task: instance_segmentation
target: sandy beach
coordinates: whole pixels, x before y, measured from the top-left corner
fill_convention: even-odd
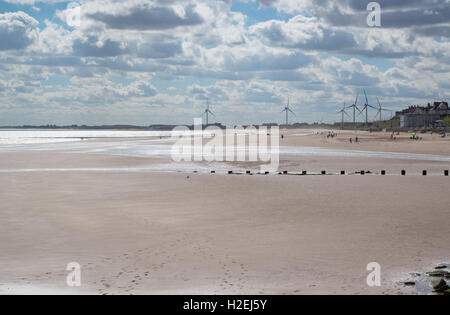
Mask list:
[[[356,136],[354,131],[338,132],[338,138],[326,139],[326,133],[313,134],[310,130],[288,130],[280,144],[282,149],[280,170],[299,171],[388,171],[388,176],[369,175],[335,176],[245,176],[184,172],[162,172],[156,166],[172,164],[170,160],[161,156],[144,157],[97,153],[90,154],[77,150],[16,150],[0,152],[0,197],[1,203],[0,220],[3,224],[0,234],[0,294],[68,294],[416,294],[415,289],[399,283],[411,272],[424,272],[440,263],[449,262],[450,214],[449,177],[443,177],[443,171],[450,168],[450,147],[448,138],[443,139],[436,135],[423,135],[423,141],[411,141],[406,133],[391,142],[388,134],[359,132],[360,144],[350,144],[348,138]],[[320,155],[295,153],[305,147],[327,150],[416,154],[425,157],[336,155],[328,152]],[[82,286],[75,288],[66,286],[66,265],[77,261],[82,267]],[[366,265],[377,261],[382,267],[382,287],[368,287]],[[247,164],[232,163],[225,166],[234,169],[245,169]],[[398,176],[403,169],[407,170],[409,176]],[[423,170],[429,170],[429,176],[420,176]],[[125,141],[110,139],[109,144]],[[430,160],[429,155],[442,157]]]

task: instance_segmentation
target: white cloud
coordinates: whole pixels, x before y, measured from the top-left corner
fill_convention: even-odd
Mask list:
[[[241,119],[240,123],[270,121],[279,116],[280,107],[289,94],[301,120],[333,119],[336,103],[353,102],[357,91],[366,88],[372,96],[382,94],[386,106],[397,106],[424,102],[448,90],[450,55],[449,40],[438,41],[427,33],[430,27],[446,27],[444,23],[436,24],[416,23],[410,27],[402,26],[370,29],[354,22],[365,14],[355,1],[269,0],[259,1],[262,6],[272,6],[295,15],[289,20],[274,19],[247,26],[249,19],[243,13],[230,11],[232,1],[182,0],[93,0],[82,2],[82,25],[74,28],[64,25],[67,11],[54,12],[60,20],[38,21],[24,12],[0,13],[0,37],[4,39],[0,45],[0,102],[7,104],[13,113],[31,111],[43,119],[62,117],[78,121],[95,119],[118,122],[144,122],[146,113],[153,118],[147,123],[170,122],[186,123],[186,117],[194,117],[203,107],[207,96],[214,102],[215,110],[224,122]],[[55,1],[8,1],[12,3],[39,6],[40,2],[59,2]],[[7,124],[10,116],[0,115],[0,124]],[[422,7],[418,1],[412,0],[412,9]],[[45,109],[50,107],[56,116],[50,118]],[[84,110],[92,115],[83,114]]]
[[[0,50],[17,50],[26,48],[38,39],[39,34],[38,31],[38,26],[39,22],[22,11],[0,14]]]

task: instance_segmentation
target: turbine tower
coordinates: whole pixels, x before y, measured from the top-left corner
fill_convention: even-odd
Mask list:
[[[342,114],[341,130],[342,129],[344,129],[345,118],[344,115],[349,116],[347,117],[351,117],[347,114],[346,110],[347,108],[345,103],[344,102],[344,106],[342,110],[341,110],[337,112]]]
[[[209,98],[207,98],[207,108],[205,110],[203,115],[206,115],[206,126],[210,125],[209,124],[209,116],[210,114],[215,117],[216,117],[212,111],[210,109]]]
[[[283,113],[285,112],[286,116],[286,126],[290,125],[289,124],[289,113],[291,113],[295,116],[297,115],[291,110],[290,105],[290,100],[288,96],[288,101],[287,106],[280,112]]]
[[[366,113],[366,123],[367,125],[369,121],[368,116],[368,109],[369,107],[376,110],[378,109],[371,105],[369,105],[368,100],[367,94],[364,88],[364,91],[366,102],[361,112],[364,112],[365,109]]]
[[[393,113],[392,112],[392,111],[388,109],[382,107],[381,103],[380,102],[378,96],[377,99],[379,107],[378,110],[376,117],[377,116],[379,115],[380,121],[382,121],[382,112],[384,111]]]
[[[357,106],[359,95],[359,93],[358,93],[354,104],[348,107],[349,108],[353,108],[353,124],[356,124],[356,112],[357,110],[360,114],[361,113],[360,109]]]

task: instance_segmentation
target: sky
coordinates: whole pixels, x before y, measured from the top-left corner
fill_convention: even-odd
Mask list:
[[[447,101],[450,94],[450,0],[379,0],[381,25],[367,23],[370,1],[358,0],[98,0],[71,2],[56,0],[1,0],[0,5],[0,125],[73,125],[132,124],[144,126],[154,124],[192,124],[194,119],[201,117],[209,98],[215,121],[228,125],[269,123],[282,123],[284,118],[281,112],[289,99],[296,116],[290,122],[337,122],[342,118],[337,112],[345,105],[352,105],[359,93],[358,105],[365,103],[363,88],[367,91],[369,104],[378,106],[377,96],[384,107],[396,110],[412,105],[423,105],[435,101]],[[377,115],[374,110],[368,115],[372,120]]]

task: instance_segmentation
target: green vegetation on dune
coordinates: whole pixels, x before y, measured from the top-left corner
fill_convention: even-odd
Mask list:
[[[448,116],[443,119],[446,124],[446,125],[450,127],[450,116]]]
[[[375,125],[381,128],[399,127],[400,127],[400,120],[398,119],[391,119],[393,120],[384,121],[380,121],[374,122],[374,126]]]

